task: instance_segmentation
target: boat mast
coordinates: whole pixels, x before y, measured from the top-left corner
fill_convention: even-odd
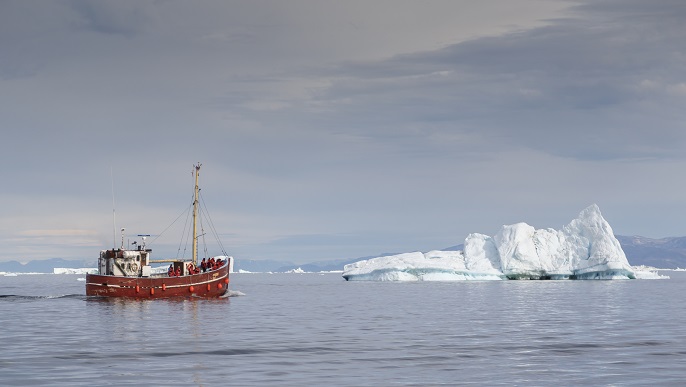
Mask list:
[[[113,249],[115,249],[116,245],[116,216],[115,205],[114,186],[113,171],[113,167],[111,167],[111,184],[112,192],[113,212]]]
[[[199,172],[201,165],[199,162],[197,165],[194,165],[195,169],[195,186],[194,191],[193,214],[193,234],[192,257],[193,266],[197,266],[197,246],[198,242],[197,231],[197,216],[198,206],[199,184]]]

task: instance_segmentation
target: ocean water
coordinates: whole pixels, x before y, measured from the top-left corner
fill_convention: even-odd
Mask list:
[[[230,287],[237,296],[214,300],[163,300],[147,301],[91,299],[86,297],[82,275],[24,275],[0,278],[0,385],[17,386],[48,385],[271,386],[438,386],[442,385],[525,386],[609,386],[682,385],[686,380],[686,272],[666,272],[670,280],[437,282],[409,283],[346,282],[337,274],[233,274]]]

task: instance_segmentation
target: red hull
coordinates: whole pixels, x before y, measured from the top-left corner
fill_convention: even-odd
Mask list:
[[[228,262],[217,270],[197,274],[177,277],[162,276],[140,277],[129,277],[87,274],[86,279],[86,296],[112,297],[121,297],[147,299],[178,297],[192,297],[215,298],[222,296],[228,290],[229,278],[229,266]]]

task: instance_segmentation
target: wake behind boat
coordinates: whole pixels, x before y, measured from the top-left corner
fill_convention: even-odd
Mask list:
[[[228,291],[229,276],[233,266],[233,258],[225,255],[216,256],[204,260],[198,265],[197,249],[198,243],[197,224],[198,220],[199,172],[201,164],[196,164],[195,169],[195,183],[193,209],[193,226],[192,259],[187,261],[182,259],[151,260],[151,250],[145,246],[146,236],[142,236],[142,242],[134,249],[124,248],[124,229],[122,229],[122,243],[120,247],[101,251],[98,266],[98,274],[86,274],[86,296],[142,298],[198,297],[215,298],[223,295]],[[151,263],[169,263],[170,266],[166,273],[154,273]]]

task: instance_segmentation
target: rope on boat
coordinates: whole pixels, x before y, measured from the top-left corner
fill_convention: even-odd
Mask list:
[[[160,233],[155,236],[147,245],[152,245],[173,226],[179,221],[185,213],[186,218],[177,250],[177,259],[185,256],[191,238],[190,223],[192,204],[185,209]],[[204,237],[203,217],[207,220],[209,229],[216,241],[223,255],[228,256],[228,254],[222,243],[216,228],[211,217],[201,192],[199,192],[199,197],[201,205],[199,215],[202,233],[198,236],[203,236],[203,248],[206,258],[208,255],[207,244]],[[181,251],[183,246],[183,252]]]
[[[204,214],[206,212],[209,223],[210,230],[215,238],[224,256],[228,255],[226,252],[224,247],[219,237],[219,235],[216,229],[212,220],[209,212],[206,207],[204,200],[201,193],[200,198],[200,200],[202,204],[202,205],[205,209]]]

